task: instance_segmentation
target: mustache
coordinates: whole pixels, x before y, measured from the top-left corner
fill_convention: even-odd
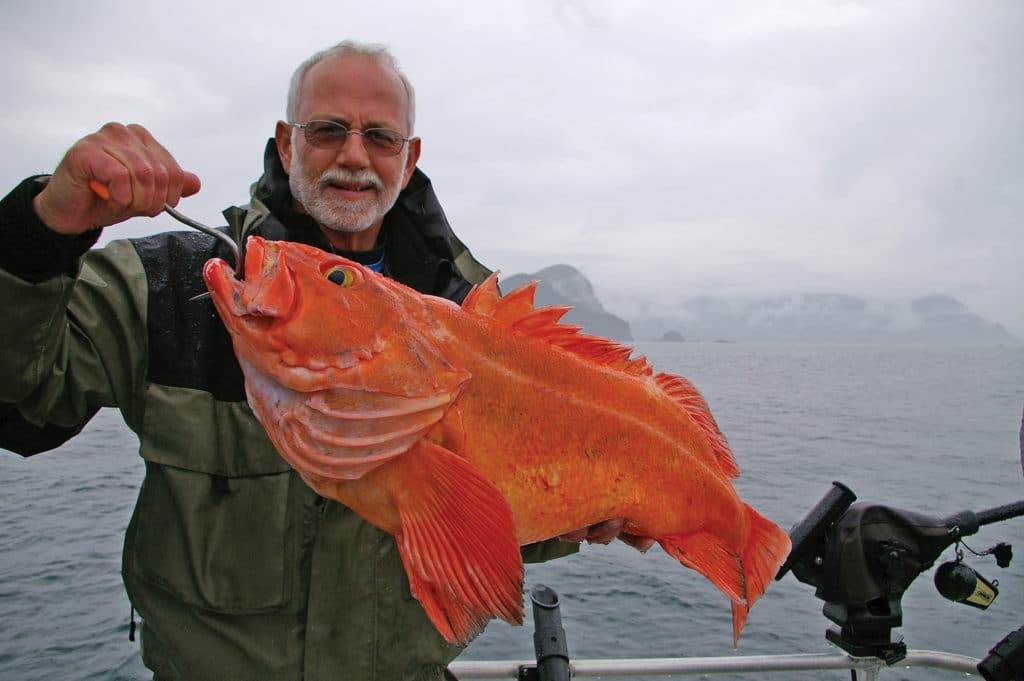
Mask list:
[[[321,187],[329,184],[338,183],[345,183],[369,185],[379,191],[384,191],[384,185],[380,178],[374,172],[367,170],[355,172],[350,172],[337,169],[331,169],[324,172],[318,179],[318,183]]]

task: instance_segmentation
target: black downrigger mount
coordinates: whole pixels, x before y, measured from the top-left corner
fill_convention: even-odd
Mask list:
[[[930,567],[945,549],[957,543],[957,561],[943,564],[936,574],[936,587],[947,598],[985,609],[998,593],[997,582],[989,582],[963,563],[959,540],[976,532],[983,525],[1024,515],[1024,501],[979,512],[963,511],[945,519],[871,503],[854,503],[856,495],[844,484],[835,481],[823,498],[790,532],[793,549],[775,578],[779,580],[790,570],[799,581],[816,587],[815,596],[824,601],[823,614],[840,628],[829,627],[825,637],[854,657],[876,657],[891,665],[906,656],[906,646],[893,629],[902,625],[901,598],[915,578]],[[984,553],[992,553],[1002,567],[1008,565],[1012,552],[1008,544],[1000,544]]]

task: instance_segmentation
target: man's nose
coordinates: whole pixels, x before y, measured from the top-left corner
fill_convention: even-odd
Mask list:
[[[370,164],[369,156],[363,143],[363,138],[361,134],[349,132],[339,148],[336,159],[339,165],[346,167],[354,167],[359,168],[366,167]]]

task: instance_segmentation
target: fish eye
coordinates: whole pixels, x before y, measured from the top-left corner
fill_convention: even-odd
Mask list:
[[[354,283],[355,277],[353,270],[347,267],[341,266],[334,266],[324,272],[324,276],[329,280],[339,286],[344,287],[349,287]]]

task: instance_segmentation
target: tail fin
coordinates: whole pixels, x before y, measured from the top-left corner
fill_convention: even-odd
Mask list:
[[[790,539],[782,529],[744,503],[750,527],[746,543],[739,554],[725,544],[721,537],[710,532],[662,537],[658,541],[665,551],[684,565],[703,574],[732,601],[733,643],[735,647],[751,605],[761,596],[787,556],[790,548]]]
[[[741,560],[746,577],[747,596],[745,604],[733,603],[733,629],[735,646],[750,607],[765,591],[789,553],[791,546],[788,534],[775,524],[744,503],[750,523],[750,532]]]

